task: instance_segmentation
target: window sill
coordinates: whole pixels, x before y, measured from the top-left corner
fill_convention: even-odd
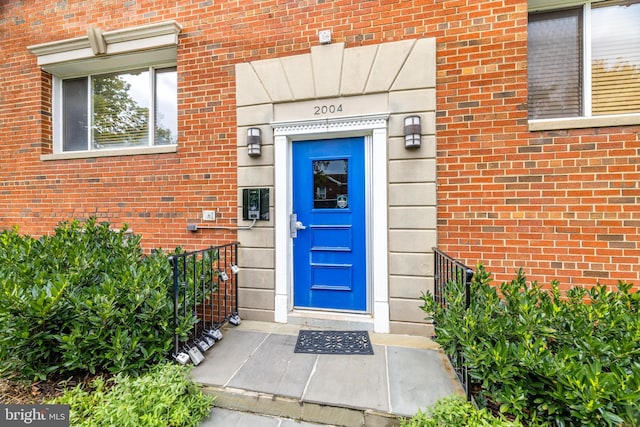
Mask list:
[[[561,130],[600,127],[627,126],[632,125],[640,125],[640,114],[626,114],[622,115],[615,115],[591,117],[580,117],[568,118],[528,120],[529,131]]]
[[[177,152],[177,145],[164,145],[166,146],[161,146],[138,148],[117,149],[76,152],[49,154],[41,155],[41,160],[43,161],[80,159],[104,157],[125,156],[137,155],[160,154]]]

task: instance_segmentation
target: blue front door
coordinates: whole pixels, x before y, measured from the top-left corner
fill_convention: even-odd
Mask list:
[[[364,137],[349,138],[293,142],[293,210],[301,226],[293,240],[294,278],[294,307],[350,311],[367,311],[366,223],[365,199]]]

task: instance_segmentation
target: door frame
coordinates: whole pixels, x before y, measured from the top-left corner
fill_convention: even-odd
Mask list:
[[[348,176],[349,209],[342,210],[330,209],[315,210],[312,199],[310,205],[305,208],[303,203],[297,204],[293,203],[294,212],[302,222],[307,224],[307,231],[299,231],[297,239],[292,239],[293,251],[293,277],[291,297],[293,311],[307,313],[314,311],[340,313],[371,314],[371,309],[370,242],[370,223],[367,214],[371,209],[369,171],[367,167],[370,162],[370,144],[366,141],[370,136],[359,136],[350,138],[322,139],[299,138],[291,139],[292,159],[291,175],[300,180],[300,174],[306,175],[308,181],[304,187],[292,180],[291,195],[301,199],[310,198],[309,193],[303,196],[298,193],[310,190],[314,183],[310,169],[311,159],[349,159]],[[345,216],[351,218],[348,222],[352,251],[329,251],[330,255],[325,251],[315,252],[316,256],[328,255],[335,263],[345,265],[345,257],[356,263],[351,268],[349,275],[352,279],[350,291],[325,289],[314,291],[312,286],[313,266],[312,233],[319,232],[315,227],[324,228],[323,223],[329,227],[343,227],[348,223],[344,221]],[[324,294],[327,299],[322,302],[329,304],[335,303],[333,296],[340,302],[344,297],[359,307],[330,308],[322,305],[296,305],[297,295],[303,288],[314,294]],[[299,284],[295,277],[302,278],[302,274],[295,275],[298,268],[305,270],[308,274],[309,281],[303,280]],[[296,161],[303,161],[306,166],[296,174]],[[336,141],[346,142],[350,148],[346,149]],[[304,150],[314,143],[313,153]],[[318,222],[319,217],[327,219],[330,223]],[[302,243],[306,239],[308,246],[298,248]],[[296,158],[296,149],[300,156]],[[325,262],[332,263],[325,258]]]
[[[293,308],[293,242],[289,235],[289,215],[292,211],[292,141],[320,139],[330,139],[354,136],[364,137],[365,151],[365,182],[366,200],[367,292],[368,298],[367,313],[360,316],[372,319],[374,332],[389,333],[388,251],[387,204],[387,133],[388,115],[370,115],[355,117],[289,122],[279,122],[271,123],[274,133],[274,179],[275,189],[274,206],[275,228],[275,294],[274,321],[288,324],[288,317]],[[372,189],[384,189],[384,191],[372,191]]]

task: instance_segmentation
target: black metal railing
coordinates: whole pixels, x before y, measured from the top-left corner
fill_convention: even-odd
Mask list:
[[[473,270],[464,264],[441,251],[437,248],[433,248],[434,254],[434,299],[440,306],[446,309],[449,305],[444,291],[445,285],[451,282],[457,283],[459,289],[463,290],[465,309],[470,307],[471,301],[471,282],[474,274]],[[471,400],[471,388],[469,372],[461,347],[452,354],[448,354],[449,359],[466,393],[467,399]]]
[[[194,364],[198,364],[203,358],[202,354],[222,338],[221,327],[226,323],[239,324],[238,307],[237,258],[238,242],[191,252],[176,254],[170,257],[173,274],[173,326],[174,330],[173,357],[181,363],[186,363],[189,357]]]

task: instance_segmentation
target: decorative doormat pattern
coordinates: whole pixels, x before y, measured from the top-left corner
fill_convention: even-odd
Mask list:
[[[321,331],[315,330],[300,330],[294,352],[299,353],[350,355],[354,354],[365,355],[374,355],[370,339],[367,331],[341,331],[325,330]]]

